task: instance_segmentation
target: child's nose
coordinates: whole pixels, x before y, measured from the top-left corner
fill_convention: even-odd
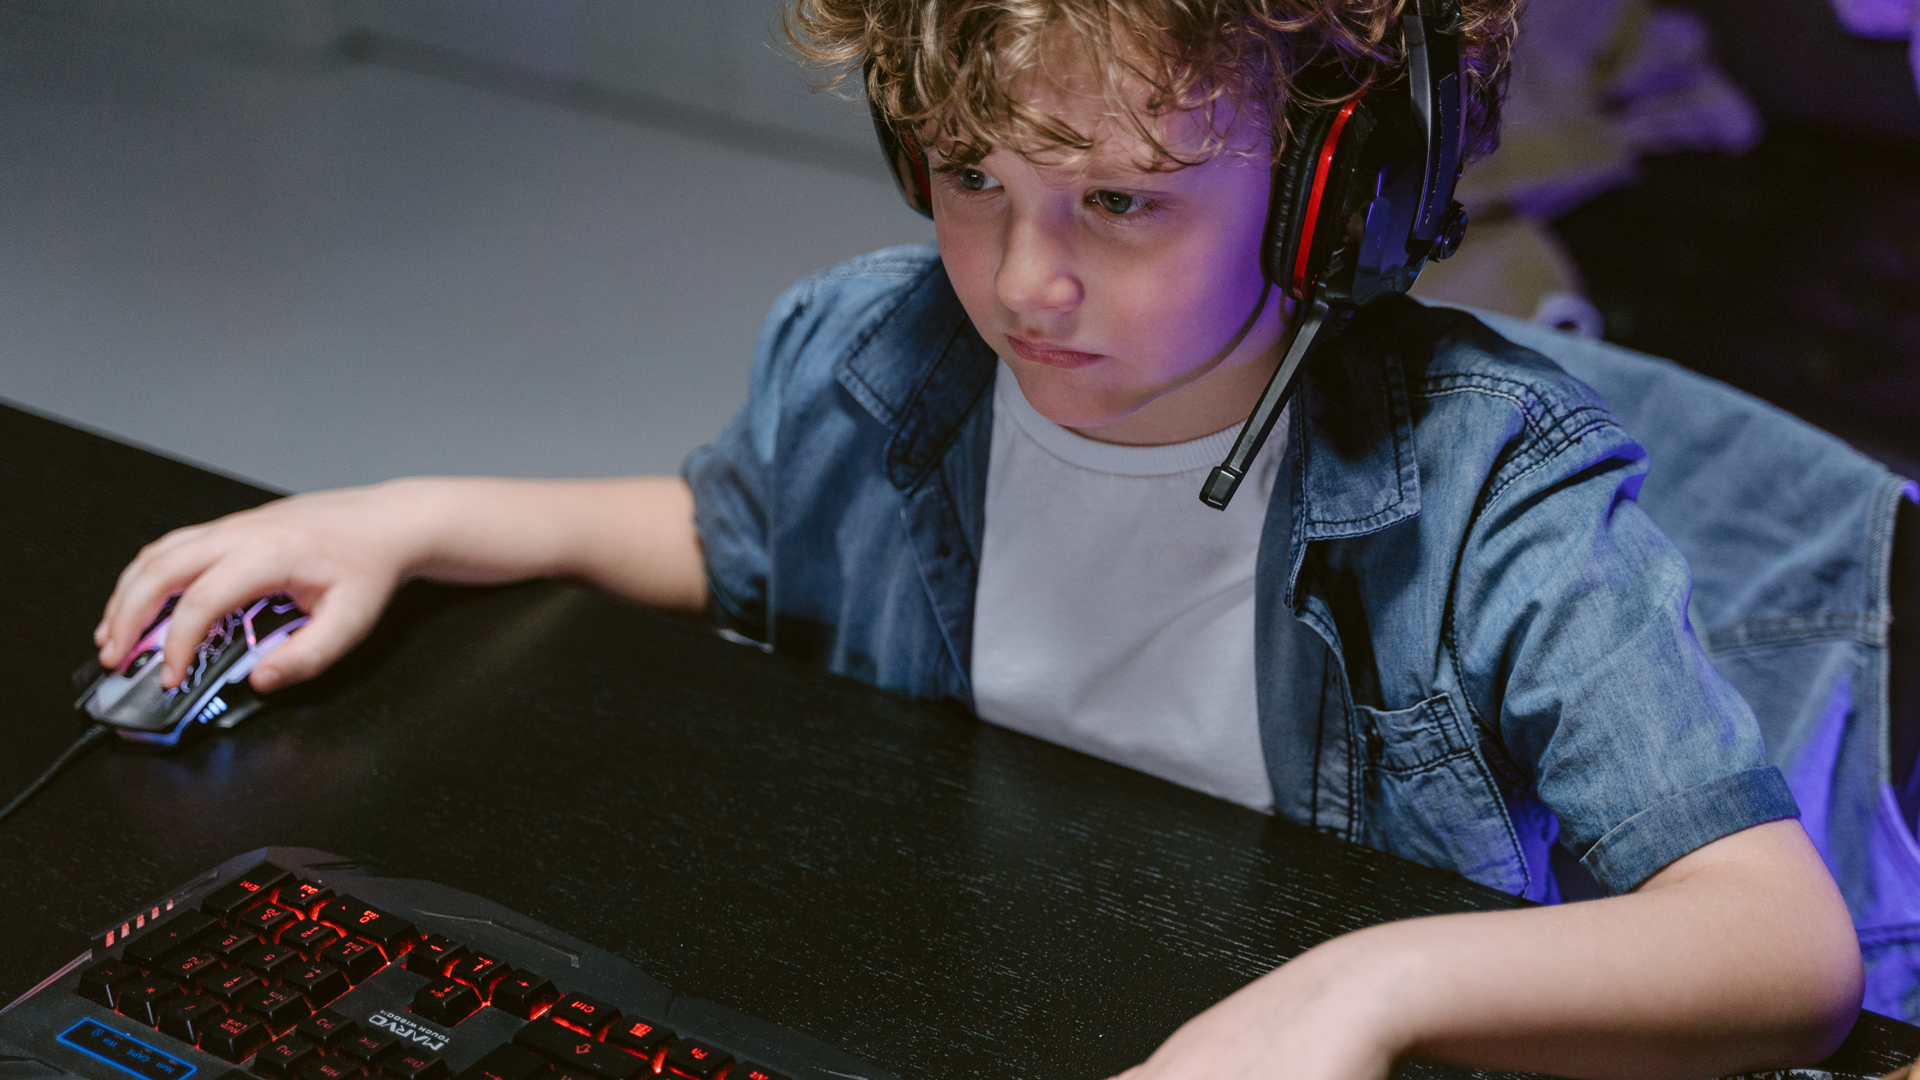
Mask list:
[[[1045,224],[1016,222],[1010,227],[1006,248],[994,283],[1000,299],[1008,309],[1016,312],[1065,311],[1078,306],[1084,297],[1084,290],[1066,246]]]

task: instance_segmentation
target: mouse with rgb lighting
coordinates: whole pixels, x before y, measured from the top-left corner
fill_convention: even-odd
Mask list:
[[[179,686],[169,689],[160,684],[160,654],[166,642],[177,597],[169,599],[120,666],[108,671],[93,660],[74,674],[75,689],[81,693],[74,706],[94,719],[111,726],[123,740],[164,747],[178,746],[183,739],[212,728],[230,729],[256,711],[262,702],[245,681],[260,661],[310,618],[288,595],[277,594],[253,601],[217,619],[194,652]]]

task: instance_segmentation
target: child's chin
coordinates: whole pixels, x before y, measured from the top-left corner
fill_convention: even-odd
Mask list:
[[[1029,401],[1041,416],[1063,427],[1082,431],[1098,439],[1098,430],[1126,418],[1138,409],[1138,404],[1122,404],[1076,398],[1051,402],[1030,397]]]

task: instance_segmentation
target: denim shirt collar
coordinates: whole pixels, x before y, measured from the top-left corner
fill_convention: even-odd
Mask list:
[[[1401,298],[1381,304],[1354,319],[1352,326],[1316,356],[1292,403],[1293,417],[1289,433],[1295,493],[1292,556],[1286,591],[1288,602],[1296,607],[1295,588],[1307,545],[1313,541],[1355,537],[1377,532],[1420,513],[1421,493],[1408,393],[1396,343],[1382,328],[1391,323],[1384,310],[1410,301]]]
[[[913,493],[935,469],[992,381],[997,357],[974,330],[937,261],[850,348],[835,365],[835,379],[893,434],[886,447],[885,473],[901,493]]]
[[[1354,537],[1376,532],[1420,513],[1420,487],[1406,381],[1390,337],[1376,329],[1390,323],[1380,310],[1411,301],[1401,299],[1381,304],[1356,318],[1346,333],[1320,352],[1295,398],[1289,436],[1295,493],[1286,599],[1297,608],[1295,588],[1306,548],[1311,541]],[[835,379],[890,433],[885,465],[889,480],[904,494],[913,494],[935,470],[976,408],[991,408],[988,395],[997,356],[974,329],[937,261],[887,310],[882,312],[835,365]],[[978,480],[979,492],[968,492],[973,508],[984,503],[985,461],[966,471]],[[968,548],[977,553],[980,536],[968,535]],[[978,523],[980,514],[961,513],[962,519]]]

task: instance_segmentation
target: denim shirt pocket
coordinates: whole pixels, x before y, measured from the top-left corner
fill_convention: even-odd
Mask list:
[[[1388,711],[1355,705],[1357,732],[1365,755],[1362,836],[1368,845],[1425,865],[1455,871],[1477,882],[1517,895],[1525,892],[1529,882],[1527,866],[1502,797],[1467,725],[1461,722],[1446,694],[1437,695],[1406,709]]]

